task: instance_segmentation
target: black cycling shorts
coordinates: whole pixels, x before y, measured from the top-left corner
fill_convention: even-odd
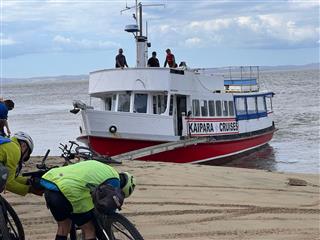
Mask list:
[[[47,205],[56,221],[62,221],[67,219],[71,219],[77,226],[81,226],[86,223],[90,221],[93,217],[93,210],[83,213],[76,213],[78,214],[73,213],[73,209],[71,204],[65,196],[59,191],[54,191],[46,190],[45,193],[45,198]]]

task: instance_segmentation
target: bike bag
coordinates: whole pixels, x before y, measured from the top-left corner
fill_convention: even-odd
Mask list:
[[[5,188],[5,187],[9,173],[8,169],[0,162],[0,192],[2,192]]]
[[[121,210],[121,207],[124,201],[124,195],[120,188],[116,188],[104,182],[96,187],[91,191],[91,194],[95,208],[97,211],[103,214],[109,214],[113,212],[117,209]]]

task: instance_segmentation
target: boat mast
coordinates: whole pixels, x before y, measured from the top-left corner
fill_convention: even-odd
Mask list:
[[[136,43],[137,59],[136,64],[137,68],[142,68],[146,67],[146,65],[148,57],[148,47],[152,45],[149,43],[148,42],[147,36],[143,36],[143,30],[142,11],[142,6],[141,2],[137,4],[137,0],[136,0],[137,12],[138,16],[137,21],[139,31],[139,35],[136,36]]]
[[[143,5],[140,1],[138,4],[138,0],[135,0],[135,5],[134,7],[130,7],[126,6],[125,10],[121,10],[121,14],[124,11],[134,8],[136,13],[132,15],[136,22],[136,25],[128,25],[125,27],[125,31],[133,33],[135,38],[136,44],[136,67],[139,68],[145,68],[147,63],[148,57],[148,47],[151,47],[151,43],[148,43],[148,39],[147,36],[143,36],[143,17],[142,19],[143,11],[143,6],[166,6],[163,4],[153,4]]]

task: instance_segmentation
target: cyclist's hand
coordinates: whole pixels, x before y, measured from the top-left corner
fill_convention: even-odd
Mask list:
[[[44,192],[44,190],[35,188],[36,187],[30,186],[29,191],[29,193],[36,194],[34,195],[42,196]]]
[[[38,189],[43,189],[42,185],[40,183],[41,178],[37,177],[32,177],[34,176],[30,177],[31,178],[27,179],[27,185],[31,185],[33,188]]]

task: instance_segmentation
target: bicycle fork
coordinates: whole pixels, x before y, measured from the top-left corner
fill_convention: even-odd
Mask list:
[[[96,219],[94,222],[94,223],[96,230],[96,235],[99,240],[111,240],[107,233],[100,222],[100,221]]]

